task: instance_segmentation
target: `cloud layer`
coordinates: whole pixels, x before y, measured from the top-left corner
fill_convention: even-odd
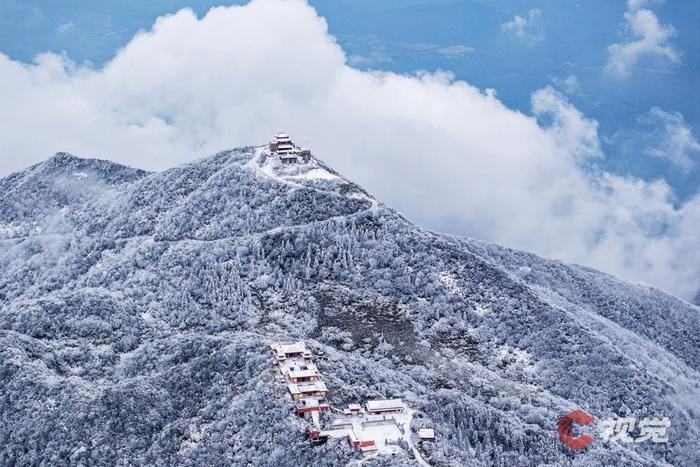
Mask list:
[[[532,97],[532,117],[507,108],[490,90],[483,91],[443,73],[410,76],[357,70],[346,64],[346,56],[328,33],[325,21],[302,1],[257,0],[244,7],[215,8],[200,20],[189,9],[158,20],[152,30],[139,34],[101,70],[76,67],[65,58],[49,54],[38,57],[34,65],[23,65],[0,55],[0,119],[0,150],[3,174],[21,168],[62,149],[78,155],[104,157],[143,168],[161,169],[232,146],[264,143],[276,129],[284,129],[308,144],[320,157],[423,226],[473,236],[599,268],[630,279],[651,283],[689,299],[696,293],[700,269],[700,196],[676,208],[666,183],[648,183],[583,169],[602,156],[596,122],[586,118],[552,87],[537,91]]]
[[[642,123],[649,125],[653,129],[645,135],[649,145],[644,152],[648,155],[666,159],[683,170],[689,170],[694,166],[700,153],[700,143],[693,135],[691,129],[686,123],[684,118],[679,112],[667,112],[655,106],[650,111],[648,115],[642,119]]]
[[[671,25],[661,25],[653,12],[642,8],[646,2],[642,0],[628,0],[628,10],[624,16],[629,38],[627,42],[613,44],[608,47],[609,57],[606,67],[606,71],[620,78],[625,78],[631,75],[636,64],[644,57],[651,57],[675,63],[680,62],[680,57],[669,41],[677,33]]]
[[[501,24],[501,30],[503,31],[512,33],[519,39],[530,45],[531,45],[544,39],[544,33],[539,24],[539,19],[541,15],[541,10],[536,9],[529,10],[527,18],[517,15],[510,21]]]
[[[474,51],[474,48],[472,47],[461,45],[446,46],[448,47],[439,48],[437,51],[438,54],[451,58],[461,57],[469,53]]]

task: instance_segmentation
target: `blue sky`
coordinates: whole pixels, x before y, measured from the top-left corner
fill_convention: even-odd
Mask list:
[[[205,1],[3,1],[0,7],[0,141],[0,176],[25,167],[60,151],[108,159],[156,171],[234,146],[264,143],[275,130],[287,129],[334,167],[424,227],[474,237],[593,267],[630,279],[656,285],[689,300],[700,299],[700,151],[699,134],[700,2],[671,0],[544,1],[310,0],[311,8],[302,0],[259,0],[230,8],[209,9],[216,3]]]
[[[695,137],[700,120],[700,8],[700,2],[693,0],[648,1],[645,6],[655,14],[661,24],[671,26],[675,31],[669,42],[680,58],[677,63],[652,55],[642,55],[628,77],[621,78],[605,72],[609,45],[631,40],[623,15],[629,6],[622,0],[499,0],[469,1],[414,0],[377,2],[369,0],[311,0],[312,4],[329,23],[330,30],[350,57],[352,66],[409,73],[419,70],[449,69],[457,77],[482,88],[494,88],[505,103],[526,113],[530,111],[530,95],[535,90],[552,83],[569,90],[569,98],[584,114],[597,120],[606,155],[598,164],[611,172],[642,177],[648,180],[663,178],[672,186],[679,199],[686,199],[696,193],[700,184],[700,163],[681,168],[668,159],[657,157],[639,157],[656,143],[639,135],[656,131],[648,113],[653,108],[679,113]],[[212,6],[247,2],[213,2],[208,0],[102,1],[69,0],[60,2],[4,0],[0,15],[0,51],[14,59],[31,62],[38,53],[46,51],[64,52],[73,60],[101,66],[140,29],[148,29],[157,17],[188,6],[202,16]],[[503,27],[517,16],[524,19],[523,33]],[[690,148],[687,156],[696,161],[700,158],[699,152]]]

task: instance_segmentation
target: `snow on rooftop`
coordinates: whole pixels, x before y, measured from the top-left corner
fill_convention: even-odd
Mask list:
[[[368,411],[392,411],[396,413],[390,415],[384,414],[369,414],[362,412],[360,404],[351,404],[343,411],[347,414],[351,410],[360,412],[351,417],[333,420],[328,430],[321,430],[320,411],[310,411],[307,415],[311,415],[312,423],[310,429],[319,436],[336,438],[348,436],[354,444],[360,442],[366,445],[359,448],[364,452],[372,451],[378,454],[395,454],[402,449],[398,442],[402,438],[414,454],[417,462],[424,467],[428,466],[411,440],[410,426],[414,411],[403,403],[402,399],[368,400],[366,406]],[[289,358],[277,360],[282,373],[290,379],[299,377],[320,376],[316,367],[311,360],[298,354],[308,354],[308,349],[303,341],[288,343],[276,343],[269,346],[276,355],[297,354]],[[287,384],[288,390],[293,397],[297,408],[319,408],[328,391],[324,381],[319,381]],[[431,439],[428,435],[430,431],[420,430],[421,439]],[[331,405],[324,404],[328,409]]]
[[[297,404],[300,407],[317,407],[321,404],[317,398],[309,397],[310,398],[305,398],[300,400]]]
[[[270,346],[272,350],[279,354],[283,354],[308,353],[308,350],[304,342],[300,341],[299,342],[289,343],[275,343]]]
[[[327,387],[323,381],[314,381],[316,382],[304,383],[289,383],[288,388],[291,394],[300,394],[314,392],[328,392]]]
[[[421,439],[434,439],[435,437],[434,429],[428,428],[422,428],[418,430],[418,434]]]
[[[404,405],[401,399],[391,399],[387,400],[375,400],[366,402],[366,406],[368,411],[379,411],[384,410],[403,409]]]
[[[314,369],[308,369],[296,370],[292,369],[288,372],[288,376],[291,378],[306,378],[315,376],[319,376],[318,370]]]
[[[318,371],[317,367],[311,360],[307,359],[290,359],[284,362],[283,368],[287,372],[292,371],[311,370]]]

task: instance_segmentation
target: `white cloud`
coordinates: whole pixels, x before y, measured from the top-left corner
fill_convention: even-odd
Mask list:
[[[533,114],[540,119],[546,119],[549,125],[543,130],[552,136],[552,140],[568,150],[568,156],[578,161],[582,161],[590,157],[597,157],[602,156],[598,134],[598,122],[586,119],[573,105],[568,102],[564,96],[549,86],[537,91],[532,96],[531,102]]]
[[[429,52],[434,50],[438,48],[438,46],[434,44],[422,43],[405,43],[401,45],[401,46],[407,49],[418,52]]]
[[[530,9],[527,18],[517,15],[510,21],[501,24],[501,30],[509,32],[513,34],[518,38],[531,45],[544,39],[544,33],[539,24],[539,19],[541,15],[541,10],[537,9]]]
[[[75,29],[75,27],[74,23],[70,22],[66,22],[59,25],[56,29],[57,32],[61,34],[67,34],[71,32]]]
[[[461,45],[446,46],[448,47],[439,48],[437,51],[438,54],[445,56],[449,58],[454,58],[461,57],[475,50],[472,47]]]
[[[641,8],[650,4],[658,3],[662,3],[665,1],[663,0],[628,0],[627,2],[628,10],[634,11],[637,10],[641,9]]]
[[[630,76],[636,64],[644,57],[651,57],[675,63],[680,62],[680,56],[669,42],[676,33],[675,29],[670,25],[661,25],[653,12],[642,8],[647,2],[643,0],[628,0],[628,10],[624,15],[629,36],[627,42],[611,44],[608,48],[609,57],[606,67],[606,71],[620,78],[625,78]]]
[[[351,55],[347,58],[347,63],[353,67],[362,68],[368,68],[375,67],[383,63],[391,63],[392,61],[391,57],[386,54],[383,50],[378,49],[370,52],[370,54],[364,55],[357,54]]]
[[[565,78],[553,77],[550,78],[555,85],[562,90],[567,94],[571,95],[579,93],[580,88],[578,79],[576,75],[571,74]]]
[[[692,129],[687,125],[683,116],[677,112],[667,112],[655,106],[641,122],[652,126],[653,130],[649,134],[650,138],[646,138],[653,143],[645,149],[644,153],[651,156],[663,158],[668,160],[683,170],[689,170],[695,163],[695,159],[700,153],[700,144],[692,133]]]
[[[158,20],[151,31],[137,35],[104,69],[94,70],[68,64],[65,58],[51,54],[41,55],[33,65],[24,65],[0,55],[0,141],[0,170],[6,174],[64,149],[77,155],[103,157],[140,167],[157,170],[238,145],[264,143],[276,129],[284,128],[308,143],[321,158],[424,226],[494,241],[599,268],[624,277],[652,283],[689,299],[696,292],[700,273],[700,196],[676,208],[668,185],[597,173],[590,175],[579,167],[601,156],[596,122],[584,117],[563,95],[548,87],[533,94],[533,117],[508,109],[491,91],[484,92],[443,72],[410,76],[357,70],[346,65],[346,57],[314,10],[301,1],[257,0],[245,6],[213,9],[201,20],[188,10]]]

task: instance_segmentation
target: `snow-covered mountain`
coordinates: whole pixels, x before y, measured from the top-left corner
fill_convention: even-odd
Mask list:
[[[294,414],[283,384],[278,381],[268,346],[271,342],[303,339],[312,350],[326,353],[318,362],[335,407],[372,398],[401,397],[414,411],[410,430],[423,459],[433,465],[700,465],[696,442],[700,433],[700,309],[654,288],[625,282],[600,272],[469,239],[424,231],[321,163],[283,165],[260,149],[248,146],[160,173],[150,173],[104,161],[81,159],[63,153],[0,181],[0,465],[342,465],[362,461],[369,465],[415,465],[411,448],[392,456],[364,457],[341,439],[313,446],[304,434],[305,421]],[[576,452],[557,441],[557,418],[577,407],[599,419],[625,417],[671,418],[668,443],[601,441],[599,422],[583,430],[598,438],[589,448]],[[418,428],[435,428],[436,441],[418,443]]]

